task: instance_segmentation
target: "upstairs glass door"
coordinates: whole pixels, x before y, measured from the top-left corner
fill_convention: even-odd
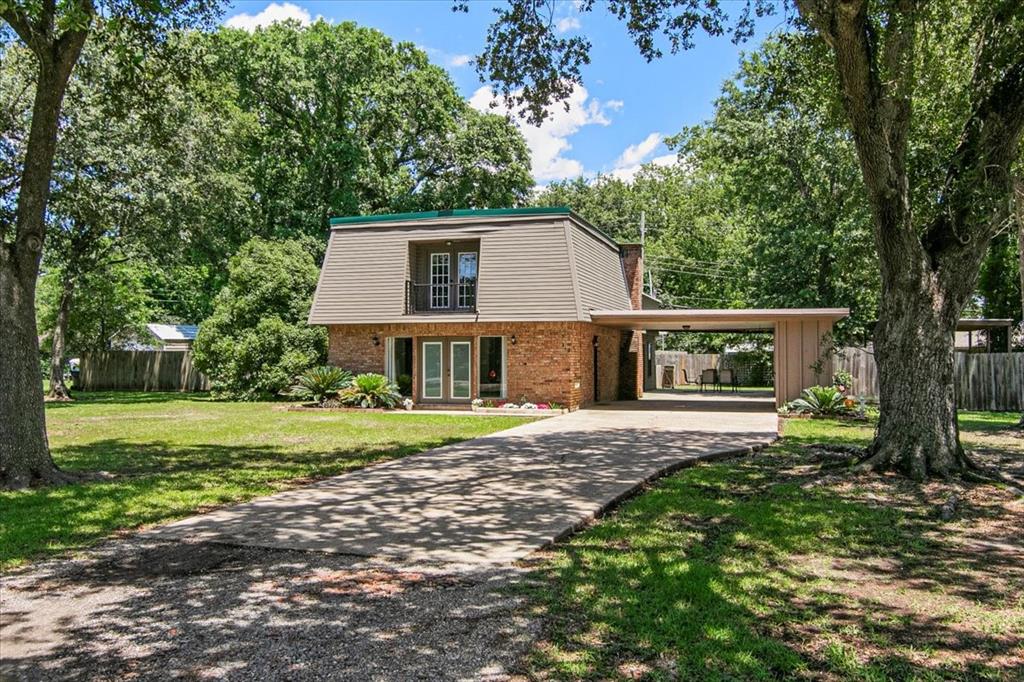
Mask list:
[[[450,253],[431,253],[430,264],[430,309],[444,309],[450,307]]]
[[[457,307],[462,308],[474,308],[476,303],[477,265],[477,252],[459,252],[458,257],[458,278]]]

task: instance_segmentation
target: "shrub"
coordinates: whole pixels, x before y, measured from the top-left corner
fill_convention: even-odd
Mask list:
[[[771,386],[774,380],[773,373],[773,351],[760,348],[748,350],[743,350],[723,356],[723,368],[730,368],[736,371],[738,377],[742,377],[742,384],[750,386]]]
[[[322,366],[312,368],[297,377],[293,386],[287,391],[287,395],[303,400],[311,401],[322,404],[329,399],[336,398],[340,392],[352,383],[352,373],[337,367]]]
[[[397,385],[389,381],[384,375],[368,373],[355,376],[350,385],[339,393],[339,400],[344,405],[368,408],[394,408],[401,402],[402,398]]]
[[[834,373],[832,379],[832,385],[836,387],[841,387],[844,393],[848,391],[852,388],[854,379],[850,372],[843,370],[839,370]]]
[[[326,330],[321,327],[310,327],[306,321],[319,273],[313,258],[300,242],[253,239],[245,244],[229,262],[227,283],[216,297],[213,314],[202,322],[193,349],[196,366],[210,378],[212,390],[216,395],[242,400],[264,399],[277,395],[291,384],[294,378],[313,366],[322,364],[326,358]]]
[[[849,413],[850,409],[846,404],[846,396],[834,386],[814,386],[803,390],[801,398],[792,401],[786,405],[787,411],[792,413],[822,415],[836,415]]]
[[[400,393],[404,396],[412,396],[412,377],[408,374],[402,374],[397,377],[396,381]]]

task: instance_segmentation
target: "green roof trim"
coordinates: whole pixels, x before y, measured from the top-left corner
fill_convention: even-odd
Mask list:
[[[487,209],[458,209],[390,214],[356,216],[342,217],[332,217],[329,222],[331,227],[348,224],[377,223],[451,217],[521,216],[540,215],[571,215],[570,207],[542,207]]]

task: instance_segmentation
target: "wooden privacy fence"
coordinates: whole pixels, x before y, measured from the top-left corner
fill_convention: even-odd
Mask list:
[[[730,369],[735,371],[738,383],[743,386],[770,386],[773,382],[771,367],[748,352],[729,352],[722,354],[693,354],[681,351],[657,350],[656,355],[657,372],[656,377],[656,389],[684,384],[683,369],[689,382],[698,382],[702,370],[711,368],[720,369]],[[668,382],[674,373],[674,381]]]
[[[661,388],[670,388],[671,386],[665,384],[666,373],[664,368],[670,368],[675,377],[673,385],[679,385],[684,384],[683,369],[690,382],[699,381],[701,370],[708,368],[718,368],[719,354],[693,354],[682,351],[657,350],[656,354],[656,364],[659,368],[656,377],[656,387]]]
[[[956,397],[958,408],[968,410],[1024,411],[1024,353],[965,353],[959,352],[955,354],[954,375]],[[876,400],[879,394],[878,373],[874,357],[870,350],[862,348],[846,348],[835,355],[833,367],[835,371],[846,370],[854,377],[852,394]]]
[[[206,391],[210,389],[209,379],[195,368],[191,353],[180,351],[105,351],[84,353],[80,361],[80,373],[75,386],[85,391],[118,389],[125,390],[163,391]]]

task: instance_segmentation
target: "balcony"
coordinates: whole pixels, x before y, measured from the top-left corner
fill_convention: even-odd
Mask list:
[[[418,283],[407,279],[405,290],[405,314],[409,315],[418,314],[445,314],[472,313],[476,312],[477,288],[477,282],[474,277],[473,281],[444,283]]]

